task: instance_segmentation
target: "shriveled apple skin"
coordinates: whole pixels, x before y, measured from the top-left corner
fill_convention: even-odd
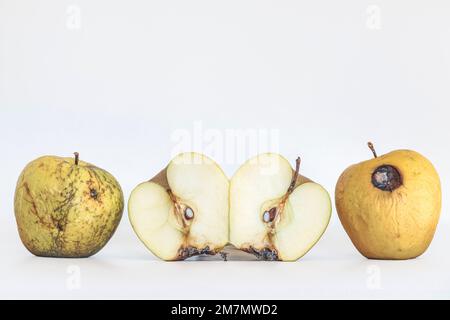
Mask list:
[[[409,259],[414,258],[424,253],[432,241],[439,218],[441,209],[441,187],[439,177],[431,162],[417,152],[406,150],[398,150],[377,158],[354,165],[346,169],[340,177],[337,183],[335,195],[337,212],[343,226],[353,243],[362,255],[368,258],[377,259]],[[378,189],[371,183],[371,176],[374,170],[382,165],[390,165],[398,169],[402,177],[403,185],[391,192]]]
[[[20,238],[27,249],[36,256],[77,258],[91,256],[99,251],[109,240],[118,226],[123,212],[124,204],[123,195],[120,185],[112,175],[103,170],[80,160],[77,166],[74,159],[46,156],[37,159],[28,164],[19,177],[16,189],[14,202],[16,219]]]

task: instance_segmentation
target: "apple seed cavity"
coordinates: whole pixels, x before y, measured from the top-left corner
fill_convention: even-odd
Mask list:
[[[194,213],[193,209],[186,205],[182,204],[178,198],[173,194],[171,190],[167,190],[168,193],[170,198],[173,202],[175,215],[176,215],[180,222],[183,226],[183,228],[185,228],[190,224],[186,225],[186,221],[191,221],[194,217]]]

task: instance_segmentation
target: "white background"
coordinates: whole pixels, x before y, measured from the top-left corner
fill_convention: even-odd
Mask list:
[[[293,1],[182,0],[176,1],[0,0],[0,195],[0,297],[5,298],[309,298],[450,298],[450,278],[448,197],[450,190],[449,112],[450,104],[450,6],[448,1],[360,1]],[[380,154],[399,148],[409,148],[423,153],[434,163],[441,177],[443,188],[443,212],[434,241],[424,256],[410,261],[369,261],[359,255],[343,230],[334,209],[331,224],[321,241],[302,259],[295,263],[270,263],[247,261],[194,261],[171,263],[159,261],[149,253],[132,232],[126,211],[116,235],[102,251],[92,258],[79,260],[37,258],[27,252],[18,239],[13,210],[13,195],[17,177],[28,161],[45,154],[68,155],[79,150],[82,158],[110,171],[121,182],[126,198],[135,185],[151,177],[167,164],[177,144],[173,135],[182,130],[193,135],[196,124],[204,129],[192,149],[199,151],[208,147],[204,132],[217,132],[223,137],[226,131],[243,129],[279,132],[279,143],[265,148],[263,140],[259,151],[276,150],[293,161],[297,155],[303,156],[302,173],[327,187],[333,199],[337,177],[349,165],[372,157],[365,143],[372,139]],[[220,154],[238,152],[232,148],[217,148],[214,156],[230,177],[239,166],[241,161],[223,159]],[[244,158],[254,154],[256,150],[248,150]]]

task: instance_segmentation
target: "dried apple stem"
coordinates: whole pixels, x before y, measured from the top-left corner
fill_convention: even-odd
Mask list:
[[[377,158],[378,157],[376,151],[372,142],[368,142],[368,144],[367,144],[370,149],[372,152],[374,156],[374,158]]]
[[[78,152],[74,152],[75,160],[75,165],[78,165],[79,163],[79,153]]]

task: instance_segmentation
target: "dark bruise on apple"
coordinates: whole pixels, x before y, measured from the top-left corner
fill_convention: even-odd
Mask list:
[[[402,185],[402,179],[400,174],[398,170],[394,167],[390,165],[383,165],[376,168],[372,175],[372,184],[377,188],[383,191],[387,191],[391,192],[398,188]]]
[[[398,169],[391,165],[387,164],[382,165],[377,167],[372,174],[371,181],[373,186],[383,191],[387,191],[391,192],[398,188],[403,184],[402,177]],[[375,158],[379,158],[376,152],[372,142],[368,142],[368,146],[371,150]]]

